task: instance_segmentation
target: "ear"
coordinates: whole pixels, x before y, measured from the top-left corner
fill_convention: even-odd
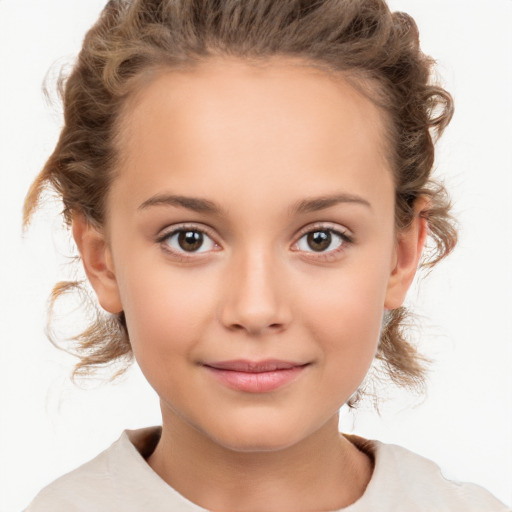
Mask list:
[[[426,197],[421,197],[416,200],[415,207],[415,215],[413,220],[407,228],[398,234],[395,250],[394,268],[392,269],[387,289],[384,307],[389,310],[396,309],[402,306],[407,292],[412,282],[418,267],[428,232],[428,227],[427,220],[420,214],[427,209],[429,201]]]
[[[80,254],[81,258],[87,277],[95,291],[99,302],[103,309],[111,313],[120,313],[123,309],[120,298],[110,249],[106,241],[105,234],[90,224],[86,219],[83,214],[75,213],[72,219],[72,233]]]

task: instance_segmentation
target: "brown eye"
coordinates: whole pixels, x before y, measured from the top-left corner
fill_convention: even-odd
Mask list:
[[[308,253],[335,253],[344,248],[345,244],[351,243],[351,239],[348,235],[333,229],[323,228],[310,231],[303,234],[297,242],[297,246],[298,250]]]
[[[331,233],[327,231],[315,231],[317,232],[312,232],[307,235],[307,242],[309,246],[313,251],[318,252],[325,251],[331,245],[332,237]]]
[[[164,235],[160,238],[159,242],[165,245],[167,249],[174,253],[204,253],[213,250],[216,246],[216,244],[208,234],[199,229],[191,229],[183,228],[181,229],[176,229]]]
[[[178,235],[178,243],[181,249],[188,252],[193,252],[198,250],[202,246],[204,237],[203,233],[195,231],[181,231]]]

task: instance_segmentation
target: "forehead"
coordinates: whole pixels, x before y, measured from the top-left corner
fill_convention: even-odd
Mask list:
[[[384,146],[383,130],[386,122],[386,114],[359,91],[370,88],[370,83],[367,79],[364,86],[353,77],[329,70],[324,67],[295,58],[275,57],[264,60],[247,61],[235,58],[214,57],[186,70],[156,69],[142,76],[125,106],[120,129],[129,137],[131,128],[149,113],[155,113],[155,107],[159,112],[163,106],[176,115],[183,114],[190,120],[195,118],[203,126],[207,126],[208,116],[221,110],[225,112],[224,122],[230,113],[238,114],[237,125],[244,124],[243,115],[254,117],[260,112],[262,121],[270,109],[275,113],[274,123],[266,125],[267,133],[280,128],[279,116],[290,114],[301,115],[304,123],[321,119],[326,132],[331,128],[340,129],[340,115],[352,118],[354,130],[365,134],[368,140]],[[298,133],[301,125],[297,125],[294,133]],[[358,89],[352,86],[354,82],[358,85]],[[364,126],[358,122],[365,119]],[[179,121],[188,120],[182,116]]]
[[[128,176],[141,196],[156,173],[174,182],[169,185],[180,188],[180,179],[193,180],[198,193],[211,191],[207,176],[214,176],[216,183],[239,181],[237,191],[251,192],[245,186],[249,181],[255,194],[260,182],[262,187],[299,186],[311,187],[312,179],[319,193],[326,193],[337,171],[343,171],[348,192],[361,194],[361,187],[374,184],[376,175],[385,172],[389,181],[390,174],[385,153],[384,116],[378,107],[349,84],[343,77],[292,59],[274,59],[256,63],[224,58],[210,60],[188,71],[161,71],[140,87],[127,104],[121,122],[119,149],[121,158],[120,175]]]

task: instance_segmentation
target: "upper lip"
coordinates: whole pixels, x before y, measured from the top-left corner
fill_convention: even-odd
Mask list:
[[[305,363],[300,363],[274,359],[269,359],[261,361],[239,360],[234,360],[214,362],[205,363],[205,366],[216,369],[252,373],[259,373],[279,370],[288,369],[296,367],[305,366]]]

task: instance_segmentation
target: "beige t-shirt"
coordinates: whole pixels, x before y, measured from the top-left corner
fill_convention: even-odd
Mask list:
[[[24,512],[207,512],[202,508],[191,502],[171,487],[154,472],[145,460],[153,451],[161,435],[161,427],[151,427],[143,429],[124,431],[120,438],[95,458],[73,471],[61,477],[40,492]],[[494,512],[511,512],[508,508],[480,486],[468,483],[458,483],[444,479],[438,466],[431,461],[398,446],[365,440],[356,436],[346,436],[360,449],[374,458],[375,464],[372,477],[363,495],[357,502],[343,509],[343,512]]]

